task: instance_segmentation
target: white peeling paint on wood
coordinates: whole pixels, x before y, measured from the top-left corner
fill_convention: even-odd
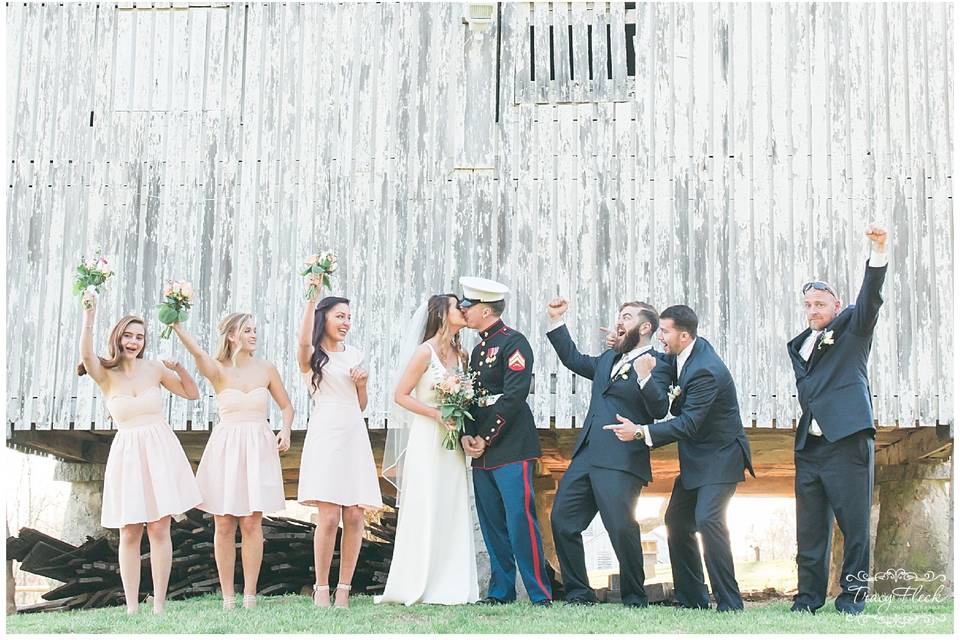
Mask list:
[[[102,300],[96,340],[102,344],[112,319],[132,310],[151,317],[165,278],[190,278],[200,293],[189,326],[212,349],[216,322],[231,310],[250,310],[260,323],[260,353],[281,368],[303,428],[309,407],[294,361],[295,331],[302,304],[299,260],[317,248],[333,247],[342,257],[334,289],[352,300],[355,322],[350,341],[367,352],[372,374],[369,423],[381,428],[390,394],[385,388],[407,316],[431,292],[456,291],[458,275],[497,277],[512,288],[506,320],[527,334],[536,351],[534,410],[541,426],[568,427],[585,416],[589,386],[561,368],[545,337],[544,304],[558,292],[572,299],[569,328],[585,352],[601,350],[600,326],[610,324],[623,299],[690,304],[733,372],[748,425],[788,427],[799,416],[784,343],[804,326],[798,287],[809,278],[828,278],[848,301],[855,299],[868,249],[862,230],[873,219],[893,232],[890,267],[869,370],[877,420],[884,425],[932,424],[952,420],[952,175],[953,7],[947,3],[901,4],[625,4],[601,3],[501,4],[498,30],[469,31],[459,4],[242,4],[169,11],[169,3],[134,10],[103,4],[10,4],[7,13],[8,169],[8,422],[18,428],[111,428],[95,385],[72,374],[81,313],[70,292],[72,268],[82,254],[100,246],[119,261],[121,273]],[[170,400],[169,415],[174,427],[204,429],[217,412],[208,385],[202,401]],[[627,76],[624,24],[635,23],[634,76]],[[179,344],[153,341],[150,355],[188,359]],[[549,29],[553,29],[555,80],[550,80]],[[596,47],[587,52],[588,24]]]

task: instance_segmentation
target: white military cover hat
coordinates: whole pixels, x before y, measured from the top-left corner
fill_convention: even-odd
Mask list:
[[[478,303],[496,302],[504,299],[504,295],[509,292],[508,286],[489,279],[477,277],[461,277],[459,281],[463,291],[463,296],[460,301],[460,307],[468,307]]]

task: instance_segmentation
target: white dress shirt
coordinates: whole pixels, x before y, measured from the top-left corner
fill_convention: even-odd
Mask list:
[[[612,380],[617,374],[622,364],[640,356],[647,351],[652,350],[652,345],[648,344],[643,346],[637,347],[627,353],[622,355],[615,363],[609,375]],[[565,324],[565,320],[561,317],[556,319],[549,319],[547,331],[548,333]],[[638,381],[638,386],[642,389],[652,376],[652,373],[647,375],[644,379]]]
[[[680,375],[683,367],[688,360],[696,342],[696,337],[694,340],[678,354],[676,362],[677,372],[677,380],[679,381]],[[642,430],[643,438],[648,447],[652,447],[653,445],[649,430],[649,425],[640,425]]]
[[[679,381],[682,369],[686,362],[688,360],[696,342],[696,337],[687,347],[685,347],[677,357],[676,363],[677,369],[677,380]]]
[[[809,361],[812,356],[815,344],[823,332],[823,330],[813,330],[810,335],[804,342],[800,349],[801,358],[805,361]],[[808,431],[809,434],[818,437],[823,436],[816,419],[812,419]]]
[[[801,346],[799,351],[801,358],[805,361],[809,361],[813,353],[813,350],[817,340],[824,330],[812,330],[811,333]]]
[[[801,346],[799,352],[802,359],[809,362],[819,338],[824,330],[812,330],[811,333]],[[887,266],[888,258],[886,251],[881,252],[871,249],[868,266],[875,268]],[[819,437],[823,435],[821,430],[815,418],[811,419],[808,434]]]
[[[643,346],[637,347],[620,357],[614,365],[611,371],[611,380],[615,377],[621,366],[625,363],[629,362],[634,359],[639,357],[648,351],[652,350],[652,345],[648,344]],[[645,376],[642,380],[638,380],[638,386],[642,389],[652,376],[652,373]]]

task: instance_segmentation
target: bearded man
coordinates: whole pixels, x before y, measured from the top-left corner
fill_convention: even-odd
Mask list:
[[[599,512],[620,566],[621,600],[625,606],[645,607],[647,603],[640,532],[634,513],[641,489],[652,480],[649,449],[641,439],[626,446],[612,433],[603,429],[604,425],[615,423],[618,416],[625,416],[640,424],[647,424],[666,415],[668,408],[668,387],[672,380],[672,368],[661,355],[652,350],[651,340],[658,327],[658,313],[650,304],[626,301],[620,308],[611,347],[598,356],[588,356],[579,352],[562,319],[569,305],[564,298],[556,298],[547,305],[549,322],[547,335],[561,362],[574,373],[592,381],[592,396],[570,464],[559,485],[552,512],[552,528],[565,590],[565,602],[573,604],[592,604],[596,602],[595,594],[589,584],[581,535]]]

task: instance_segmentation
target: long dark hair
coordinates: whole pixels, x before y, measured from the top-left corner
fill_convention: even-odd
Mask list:
[[[433,295],[428,299],[427,308],[427,316],[424,333],[421,342],[425,342],[435,336],[445,325],[448,312],[450,299],[459,300],[456,294],[448,293],[446,294],[437,294]],[[451,345],[455,351],[462,365],[466,365],[466,355],[461,345],[459,332],[454,335]]]
[[[333,307],[339,304],[350,304],[349,299],[333,296],[327,296],[320,301],[316,307],[312,340],[314,351],[311,357],[311,368],[313,372],[312,385],[314,390],[318,389],[323,377],[323,368],[329,360],[329,356],[322,347],[322,339],[325,333],[326,315]]]
[[[102,367],[106,369],[112,369],[118,367],[123,357],[123,349],[121,343],[122,336],[130,324],[141,324],[144,328],[144,342],[142,348],[136,357],[143,360],[147,344],[147,335],[146,324],[141,317],[133,315],[125,315],[113,327],[108,339],[108,358],[97,356]],[[78,376],[82,376],[88,373],[82,362],[77,365],[76,371]]]

